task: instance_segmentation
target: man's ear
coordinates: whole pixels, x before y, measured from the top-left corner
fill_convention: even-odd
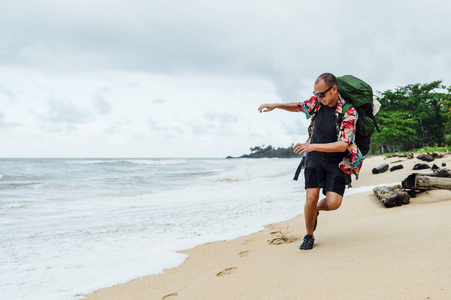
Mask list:
[[[338,86],[336,85],[335,84],[332,88],[332,89],[334,93],[338,93]]]

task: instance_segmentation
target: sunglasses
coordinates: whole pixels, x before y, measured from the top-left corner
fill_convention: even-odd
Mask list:
[[[330,90],[331,90],[331,89],[334,85],[330,87],[326,90],[326,91],[318,93],[317,94],[314,90],[313,92],[314,96],[321,98],[324,98],[326,93]]]

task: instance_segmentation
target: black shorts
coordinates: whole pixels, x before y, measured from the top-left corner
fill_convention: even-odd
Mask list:
[[[333,164],[320,163],[318,164],[310,164],[306,166],[304,174],[305,178],[305,189],[310,188],[323,188],[323,194],[326,195],[326,192],[330,191],[334,192],[343,196],[347,179],[346,180],[346,175],[337,165]]]

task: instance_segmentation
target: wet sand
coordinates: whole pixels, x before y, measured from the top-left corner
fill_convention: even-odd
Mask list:
[[[323,212],[319,216],[314,249],[309,251],[298,250],[305,231],[302,206],[298,207],[300,215],[288,221],[269,225],[262,231],[230,241],[207,244],[181,252],[190,255],[180,267],[165,270],[164,274],[147,276],[127,283],[100,290],[86,297],[90,299],[291,299],[451,299],[451,190],[435,190],[419,194],[407,205],[386,209],[371,192],[367,192],[346,196],[341,207],[337,211]],[[400,182],[413,172],[431,174],[431,170],[412,171],[413,164],[425,163],[417,159],[395,158],[386,159],[378,156],[366,158],[359,181],[354,181],[353,186],[358,187]],[[383,163],[389,163],[390,167],[401,164],[405,167],[396,171],[373,175],[371,169]],[[428,164],[441,166],[442,161],[451,169],[451,154]]]

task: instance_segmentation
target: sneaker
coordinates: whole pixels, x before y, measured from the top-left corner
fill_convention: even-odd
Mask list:
[[[313,231],[315,231],[317,227],[317,223],[319,212],[318,210],[317,215],[315,221],[314,227]]]
[[[312,235],[307,234],[307,235],[304,236],[304,238],[303,242],[300,247],[300,250],[311,250],[313,247],[315,239],[313,239]]]

